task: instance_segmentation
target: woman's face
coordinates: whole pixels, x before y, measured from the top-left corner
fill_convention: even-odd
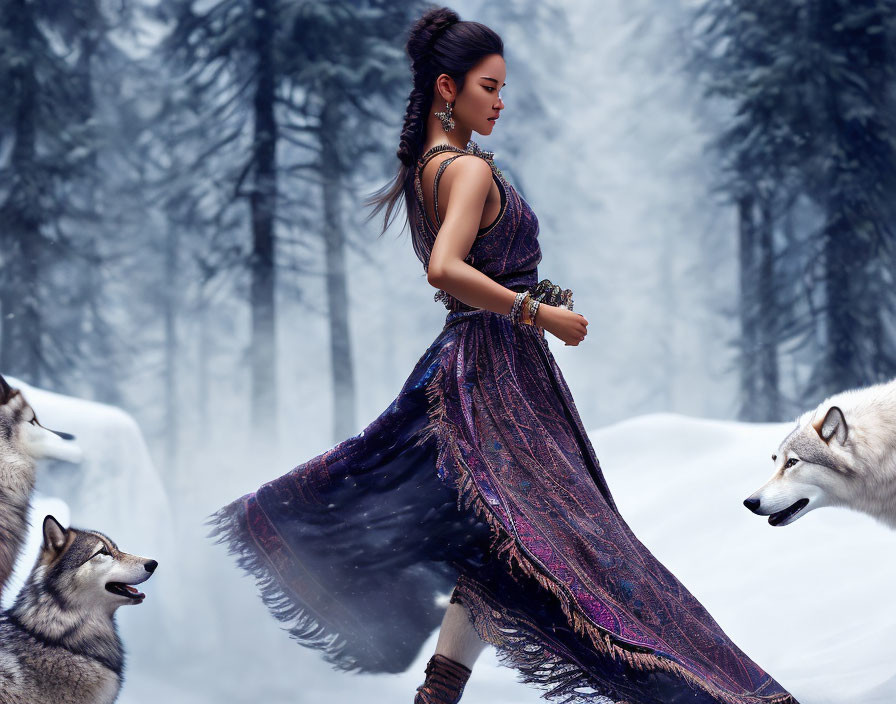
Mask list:
[[[504,85],[506,74],[506,65],[503,57],[497,53],[485,57],[466,73],[463,90],[454,98],[453,115],[456,122],[482,135],[489,135],[493,130],[496,118],[505,107],[500,92]],[[442,110],[444,106],[436,108]]]

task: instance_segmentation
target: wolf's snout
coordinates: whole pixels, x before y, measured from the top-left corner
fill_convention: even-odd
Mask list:
[[[750,511],[756,513],[759,508],[760,504],[760,500],[755,498],[746,498],[743,503]]]
[[[150,560],[144,564],[145,570],[151,574],[154,572],[158,565],[158,562],[154,560]]]

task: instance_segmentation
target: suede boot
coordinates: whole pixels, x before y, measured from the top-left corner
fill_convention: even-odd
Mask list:
[[[462,664],[440,654],[434,654],[425,668],[426,676],[425,682],[417,688],[417,694],[413,704],[457,704],[460,700],[467,681],[471,674],[471,670]]]

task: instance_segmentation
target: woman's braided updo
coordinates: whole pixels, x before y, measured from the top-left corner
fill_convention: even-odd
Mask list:
[[[386,211],[383,224],[383,233],[388,227],[398,200],[404,194],[407,220],[410,225],[415,252],[424,261],[421,239],[421,227],[415,216],[414,167],[421,154],[426,137],[426,125],[433,101],[436,79],[444,73],[454,79],[458,92],[462,92],[466,73],[483,58],[493,54],[503,55],[503,42],[497,33],[481,23],[461,20],[455,11],[447,7],[434,7],[426,12],[410,29],[405,49],[411,62],[412,84],[397,152],[400,168],[393,182],[377,192],[366,203],[375,206],[368,219],[385,207]]]
[[[409,97],[403,130],[400,138],[397,156],[406,166],[412,166],[419,156],[423,141],[428,108],[432,105],[433,91],[435,80],[442,71],[434,75],[435,49],[437,42],[449,27],[460,22],[458,14],[449,8],[445,7],[431,10],[418,20],[410,32],[406,47],[407,54],[411,60],[413,79],[413,87]]]

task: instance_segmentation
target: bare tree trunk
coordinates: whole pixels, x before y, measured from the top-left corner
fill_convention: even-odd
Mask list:
[[[194,441],[189,449],[192,452],[204,449],[204,445],[210,433],[209,422],[209,402],[210,384],[209,357],[212,349],[210,337],[208,308],[209,304],[204,283],[200,288],[198,305],[196,314],[198,323],[197,378],[196,399],[198,432],[194,436],[199,439],[203,445],[197,448]]]
[[[166,478],[171,482],[177,474],[179,415],[178,392],[179,386],[177,378],[178,346],[176,322],[178,300],[177,293],[179,289],[178,283],[177,256],[179,241],[177,228],[169,221],[166,232],[164,278],[165,291],[164,306],[165,351],[164,355],[165,381],[165,451],[166,465],[165,470]]]
[[[763,198],[761,206],[761,219],[759,235],[759,258],[756,285],[759,302],[756,319],[756,327],[758,335],[758,374],[761,416],[758,420],[769,421],[781,420],[777,334],[776,329],[778,314],[776,293],[777,289],[774,271],[774,217],[771,204],[768,198]]]
[[[0,369],[34,384],[42,384],[42,321],[39,308],[40,259],[41,255],[40,186],[35,169],[36,147],[36,99],[38,88],[33,66],[26,62],[15,67],[10,76],[17,102],[14,119],[14,145],[10,160],[15,179],[7,199],[0,212],[0,234],[6,241],[3,263],[2,307],[4,316],[0,346]],[[21,25],[9,28],[21,46],[27,46],[35,30],[25,0],[19,0],[17,16],[21,18]]]
[[[659,335],[658,343],[661,357],[659,366],[662,371],[657,379],[657,410],[672,411],[674,407],[673,385],[676,374],[675,326],[678,321],[675,283],[673,274],[674,260],[675,259],[672,244],[672,235],[667,231],[662,235],[659,266],[659,299],[662,312],[661,320],[657,328]]]
[[[254,134],[253,157],[255,180],[250,200],[253,238],[251,265],[251,300],[252,322],[251,354],[253,426],[265,442],[276,443],[276,362],[274,277],[275,271],[274,219],[277,187],[276,156],[277,126],[274,113],[275,85],[273,47],[274,23],[273,10],[270,0],[253,0],[258,80],[254,100]]]
[[[756,298],[754,294],[755,286],[755,242],[754,199],[753,195],[744,195],[738,200],[739,239],[740,309],[741,328],[740,351],[741,401],[740,417],[744,420],[757,420],[758,412],[757,404],[756,345]]]
[[[825,396],[843,389],[864,385],[868,380],[862,378],[860,371],[861,364],[858,337],[862,332],[854,305],[851,283],[851,274],[863,271],[862,255],[850,240],[851,233],[843,224],[843,218],[835,212],[831,212],[823,234],[824,239],[825,327],[827,336],[820,390]]]
[[[340,200],[341,190],[339,154],[336,145],[338,127],[341,123],[337,98],[326,94],[321,115],[321,151],[323,186],[324,229],[326,281],[329,317],[331,365],[333,396],[333,438],[337,442],[355,433],[355,392],[348,317],[348,299],[346,277],[345,248]]]
[[[821,370],[816,381],[817,391],[822,397],[843,389],[864,385],[869,380],[862,377],[862,351],[858,343],[867,333],[862,307],[863,301],[856,298],[853,280],[866,275],[867,254],[861,241],[851,229],[846,213],[855,205],[853,198],[841,192],[836,169],[827,182],[825,192],[826,221],[821,235],[824,249],[825,321],[826,341]],[[824,108],[823,115],[827,128],[842,148],[846,130],[836,88],[828,75],[822,73]],[[813,30],[823,46],[833,48],[836,44],[834,25],[842,13],[833,0],[819,0],[811,5],[814,9]]]
[[[78,234],[83,246],[85,263],[80,280],[76,282],[78,309],[72,334],[79,366],[83,365],[89,384],[89,392],[92,397],[101,402],[120,405],[122,400],[118,384],[118,368],[109,328],[101,309],[104,280],[100,274],[101,260],[100,238],[104,235],[93,226]],[[75,74],[80,85],[79,91],[83,96],[84,121],[88,121],[96,114],[96,103],[93,87],[93,58],[100,40],[100,34],[88,32],[81,37],[79,55]],[[97,179],[100,168],[97,153],[93,152],[89,158],[89,172],[87,178],[77,186],[78,197],[82,199],[84,212],[99,213]],[[90,140],[94,141],[96,136],[93,127],[90,132]]]

